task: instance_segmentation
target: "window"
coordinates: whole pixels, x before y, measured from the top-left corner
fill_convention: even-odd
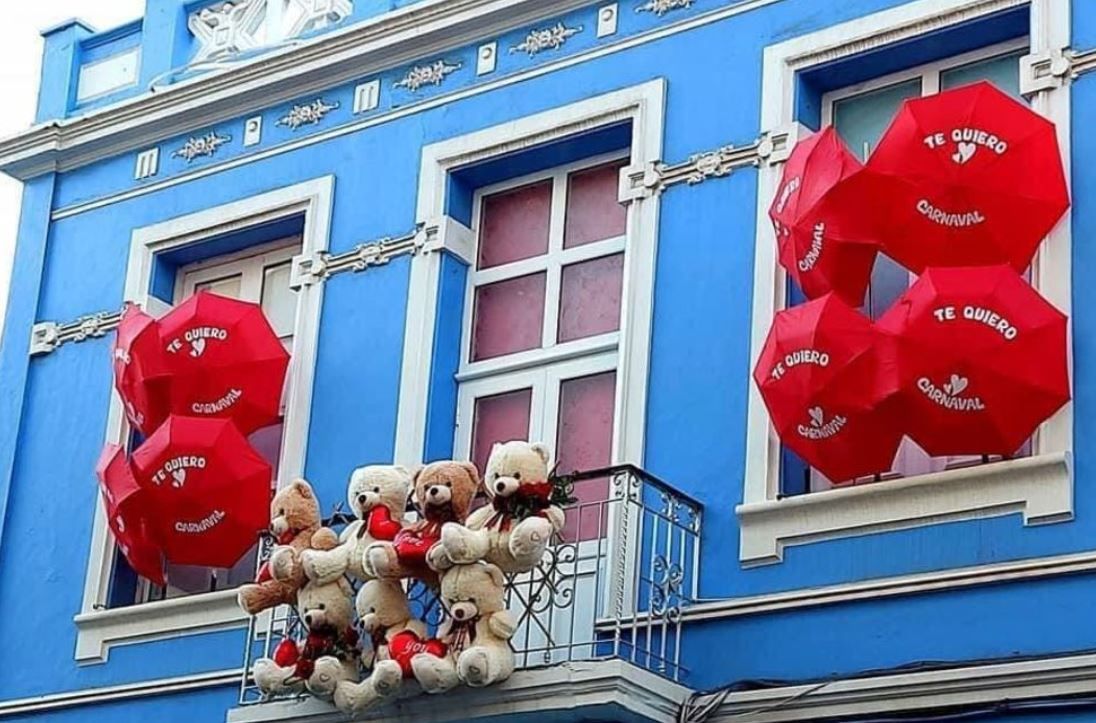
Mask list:
[[[988,80],[1019,99],[1019,60],[1027,51],[1027,41],[1018,41],[995,46],[854,86],[829,92],[822,97],[822,124],[832,124],[855,155],[865,161],[905,99],[931,95],[938,92],[981,80]],[[876,261],[862,310],[872,319],[878,319],[908,287],[916,276],[881,253]],[[980,456],[930,457],[907,437],[899,448],[892,471],[885,478],[906,477],[962,467],[1000,459]],[[832,483],[815,470],[809,469],[786,449],[782,488],[786,495],[832,488]],[[789,303],[798,303],[804,299],[798,289],[790,288]],[[1027,456],[1030,452],[1030,444],[1026,444],[1015,456]],[[871,483],[876,479],[869,477],[856,482]]]
[[[559,473],[602,468],[613,462],[618,355],[626,237],[626,208],[618,202],[618,178],[626,159],[610,155],[479,190],[474,199],[475,260],[468,276],[458,405],[457,454],[468,454],[482,472],[493,443],[515,439],[542,440],[552,446]],[[599,505],[594,504],[570,512],[564,538],[584,540],[600,536],[606,520],[599,520]],[[607,480],[588,480],[574,490],[581,503],[597,503],[607,498]]]
[[[292,352],[297,294],[289,285],[292,257],[300,251],[300,239],[286,239],[265,246],[256,253],[256,249],[228,258],[220,257],[182,267],[177,270],[174,298],[176,305],[200,290],[261,304],[267,318],[287,349]],[[234,588],[253,579],[256,568],[257,546],[246,554],[231,568],[214,568],[168,564],[166,568],[167,585],[162,587],[143,579],[137,585],[136,602],[167,599]],[[274,471],[272,485],[276,483],[285,422],[280,422],[255,432],[249,438],[253,446],[271,465]],[[123,567],[117,572],[127,579],[133,574]],[[125,558],[118,556],[118,564],[125,566]]]

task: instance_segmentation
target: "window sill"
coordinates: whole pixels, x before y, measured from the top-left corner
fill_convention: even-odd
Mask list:
[[[176,636],[181,633],[195,634],[246,626],[250,617],[238,607],[235,589],[135,605],[118,609],[98,610],[78,614],[74,619],[77,629],[76,661],[81,664],[106,663],[110,647],[117,644],[130,644]]]
[[[1046,524],[1073,519],[1073,492],[1071,454],[1067,451],[929,474],[912,478],[831,490],[782,499],[739,505],[736,510],[740,526],[740,562],[744,568],[782,562],[784,546],[884,532],[941,523],[1022,513],[1024,525]]]

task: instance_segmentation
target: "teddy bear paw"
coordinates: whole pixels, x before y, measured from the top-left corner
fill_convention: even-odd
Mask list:
[[[398,576],[399,568],[399,559],[394,546],[389,543],[382,542],[371,545],[365,550],[363,557],[363,566],[374,578],[387,578]]]
[[[481,648],[470,648],[461,654],[458,665],[458,672],[461,680],[472,687],[483,687],[491,684],[493,680],[490,670],[490,659],[487,651]]]
[[[443,544],[435,544],[428,552],[426,557],[427,565],[433,570],[437,572],[443,572],[452,567],[454,563]]]
[[[459,681],[456,671],[450,661],[428,654],[418,654],[412,658],[411,663],[414,676],[424,691],[429,694],[435,694],[442,693],[456,686]]]
[[[534,565],[538,564],[546,549],[552,535],[552,525],[547,519],[540,517],[530,517],[519,524],[512,532],[509,539],[509,549],[515,559],[527,565]]]
[[[278,546],[273,551],[270,558],[269,565],[271,576],[276,580],[282,582],[290,582],[295,576],[297,564],[297,557],[293,548],[286,546]]]
[[[377,661],[372,673],[373,686],[379,696],[389,696],[398,691],[401,685],[403,676],[402,670],[397,662],[392,660]]]
[[[446,523],[442,528],[440,546],[448,558],[450,567],[454,564],[469,564],[477,561],[480,557],[474,547],[470,538],[472,533],[468,529],[461,525],[453,523]]]
[[[359,713],[366,708],[375,700],[375,695],[368,679],[359,683],[348,681],[342,681],[337,684],[333,698],[333,703],[338,710],[347,714]]]
[[[339,682],[344,679],[342,663],[336,658],[329,656],[325,656],[316,660],[314,670],[307,683],[308,691],[317,696],[330,697],[335,693]]]

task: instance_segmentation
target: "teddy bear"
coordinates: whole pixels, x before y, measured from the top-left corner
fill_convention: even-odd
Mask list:
[[[419,578],[432,585],[436,585],[436,574],[427,561],[428,554],[440,539],[442,525],[448,522],[462,522],[467,516],[480,483],[478,472],[473,464],[465,462],[440,461],[429,464],[418,471],[413,478],[414,499],[421,519],[401,530],[392,541],[375,542],[366,548],[363,564],[365,571],[375,577],[391,579],[409,577]]]
[[[347,492],[348,503],[358,519],[346,527],[340,536],[340,545],[332,550],[305,550],[300,557],[307,579],[320,582],[330,581],[346,573],[359,580],[365,581],[372,578],[363,568],[364,551],[375,541],[392,541],[402,528],[402,522],[413,477],[405,467],[397,465],[369,465],[353,470]]]
[[[319,503],[313,490],[306,480],[299,479],[277,492],[271,503],[271,519],[270,530],[277,543],[268,561],[261,566],[255,583],[242,585],[237,592],[238,603],[245,612],[252,615],[282,604],[293,604],[306,579],[300,560],[301,553],[308,549],[329,550],[337,547],[338,539],[334,531],[321,525]]]
[[[297,610],[306,631],[306,639],[301,643],[286,639],[276,649],[274,658],[263,658],[256,661],[253,668],[253,676],[258,687],[266,696],[307,691],[317,696],[331,698],[341,683],[358,679],[359,661],[358,634],[353,626],[352,589],[348,581],[341,577],[329,583],[307,582],[297,593]]]
[[[344,681],[338,685],[334,698],[336,707],[348,714],[357,713],[389,700],[399,691],[404,680],[414,678],[410,660],[417,654],[424,653],[441,657],[447,655],[448,647],[438,639],[427,639],[425,623],[413,616],[406,594],[398,581],[375,579],[365,583],[359,591],[356,600],[357,611],[362,627],[371,638],[372,652],[363,656],[363,662],[372,669],[371,675],[359,683]]]
[[[515,621],[505,606],[505,578],[501,569],[491,563],[477,562],[452,566],[442,575],[440,597],[448,616],[439,631],[439,639],[448,646],[448,654],[443,656],[420,654],[413,657],[410,665],[424,692],[434,694],[443,692],[462,682],[472,687],[483,687],[506,680],[514,671],[514,657],[509,641],[515,631]]]
[[[539,564],[553,534],[563,529],[566,515],[557,503],[569,501],[567,493],[548,481],[549,452],[544,444],[519,441],[493,444],[486,467],[483,484],[487,496],[491,503],[474,511],[465,524],[447,523],[442,527],[440,548],[431,557],[431,565],[441,570],[451,564],[467,564],[481,559],[496,565],[506,573],[527,572]]]

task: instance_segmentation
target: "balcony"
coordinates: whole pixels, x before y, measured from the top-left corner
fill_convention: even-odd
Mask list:
[[[483,689],[458,688],[440,697],[417,695],[410,684],[394,702],[365,714],[362,720],[463,720],[501,716],[508,720],[574,720],[595,717],[606,720],[672,720],[685,695],[688,672],[681,658],[682,610],[697,598],[702,506],[658,479],[634,466],[620,466],[576,474],[572,479],[584,488],[607,489],[604,501],[577,503],[567,510],[568,524],[538,567],[530,573],[509,577],[507,588],[509,607],[519,624],[511,641],[518,669],[506,683]],[[306,696],[266,700],[246,674],[241,682],[239,705],[228,712],[228,723],[256,723],[262,721],[347,721],[332,705]],[[244,670],[248,672],[254,659],[269,655],[285,634],[298,631],[300,624],[291,608],[252,620],[244,653]],[[442,607],[427,588],[418,585],[411,590],[412,607],[432,628],[442,620]]]

